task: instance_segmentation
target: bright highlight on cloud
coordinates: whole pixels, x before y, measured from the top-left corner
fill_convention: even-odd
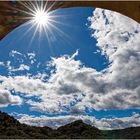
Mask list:
[[[102,53],[104,55],[108,58],[110,65],[102,71],[97,71],[96,69],[84,66],[80,60],[74,58],[80,54],[77,50],[72,56],[66,55],[52,59],[45,67],[48,68],[52,68],[49,76],[43,72],[41,72],[37,75],[33,75],[29,73],[31,66],[21,64],[18,68],[13,68],[10,62],[5,63],[1,62],[0,65],[7,68],[11,66],[10,73],[23,70],[28,71],[27,75],[14,76],[14,74],[9,76],[0,76],[1,85],[0,85],[2,94],[1,95],[5,102],[0,101],[0,106],[21,104],[22,97],[27,99],[22,102],[29,105],[31,111],[36,111],[52,115],[57,114],[66,113],[70,114],[69,116],[48,118],[44,116],[37,117],[33,116],[25,115],[20,118],[20,122],[25,122],[36,125],[46,125],[56,127],[80,118],[84,120],[91,120],[91,117],[87,116],[86,110],[110,110],[117,109],[121,110],[130,109],[135,109],[140,108],[140,59],[140,25],[134,21],[126,17],[114,12],[97,8],[93,13],[93,16],[88,18],[92,32],[92,36],[97,40],[97,45]],[[93,117],[92,118],[92,124],[100,128],[114,129],[140,125],[140,119],[139,114],[134,114],[130,117],[109,119],[105,118],[99,120]],[[24,56],[19,52],[12,51],[10,56],[20,55],[31,61],[32,65],[35,61],[35,54],[31,53],[26,56]],[[39,26],[45,24],[40,22],[46,22],[47,19],[39,20],[39,18],[43,18],[44,14],[39,12],[34,19],[38,22]],[[54,120],[53,124],[49,124],[50,120]],[[10,92],[19,93],[15,96]],[[48,80],[44,82],[46,76]],[[62,123],[58,122],[63,119]],[[37,97],[37,101],[33,99]],[[40,17],[39,14],[43,14]]]

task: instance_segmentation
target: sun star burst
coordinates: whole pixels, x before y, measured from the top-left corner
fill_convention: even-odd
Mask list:
[[[32,43],[37,34],[38,38],[38,39],[40,43],[41,38],[45,36],[48,42],[50,49],[51,43],[51,39],[49,39],[55,36],[55,35],[54,31],[58,33],[60,35],[61,33],[61,36],[59,37],[66,36],[65,37],[68,41],[70,37],[60,28],[58,28],[58,25],[62,25],[62,27],[66,25],[66,24],[61,22],[59,19],[61,17],[67,15],[56,14],[58,13],[52,10],[54,9],[53,7],[55,4],[55,2],[54,2],[50,4],[49,5],[49,1],[39,1],[35,0],[33,1],[25,2],[21,2],[22,5],[25,9],[26,10],[18,9],[17,10],[25,14],[27,16],[23,17],[28,20],[25,25],[29,26],[28,27],[27,31],[24,34],[23,32],[22,38],[30,32],[34,33],[33,34],[30,40],[30,42],[29,47]]]
[[[40,26],[44,26],[48,24],[49,22],[49,18],[50,18],[48,13],[43,10],[39,10],[35,12],[35,17],[34,15],[33,19],[37,25],[38,24]]]

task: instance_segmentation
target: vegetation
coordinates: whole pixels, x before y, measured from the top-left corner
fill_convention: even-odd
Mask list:
[[[0,139],[77,139],[99,139],[97,138],[104,139],[113,139],[111,138],[118,139],[140,139],[140,127],[136,127],[123,129],[119,130],[109,130],[111,131],[104,130],[100,130],[90,125],[84,123],[80,120],[73,122],[64,126],[60,127],[56,130],[54,130],[48,127],[39,127],[31,126],[24,124],[22,124],[18,121],[12,117],[5,113],[0,112]]]

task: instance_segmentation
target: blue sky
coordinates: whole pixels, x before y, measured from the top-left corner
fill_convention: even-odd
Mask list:
[[[7,35],[4,39],[0,41],[0,62],[4,62],[6,66],[0,66],[0,74],[7,77],[10,76],[23,76],[29,74],[33,76],[37,75],[39,72],[47,74],[50,76],[52,71],[51,70],[55,67],[49,67],[48,70],[46,66],[53,56],[55,59],[62,57],[63,55],[67,55],[72,56],[78,49],[78,55],[75,55],[74,60],[76,61],[80,60],[83,67],[94,69],[98,72],[110,68],[111,62],[107,56],[108,55],[103,54],[101,48],[97,46],[97,39],[91,36],[94,31],[89,27],[90,23],[86,18],[93,16],[93,11],[96,9],[90,8],[70,8],[57,10],[52,14],[59,16],[55,20],[60,23],[53,23],[61,32],[51,27],[52,34],[48,32],[49,36],[48,40],[42,31],[40,39],[38,32],[31,43],[31,39],[34,32],[34,28],[28,32],[27,32],[31,25],[27,25],[25,24],[19,27]],[[86,107],[84,111],[84,115],[93,116],[97,118],[97,119],[106,118],[126,117],[131,116],[134,112],[140,115],[140,110],[135,107],[129,107],[125,109],[118,108],[102,109],[90,108]],[[27,103],[24,103],[20,105],[9,105],[5,107],[1,107],[0,110],[9,113],[16,112],[20,114],[25,114],[38,116],[42,115],[51,116],[51,117],[56,116],[62,116],[71,115],[70,111],[66,112],[48,113],[43,111],[33,110],[30,109],[31,105]],[[26,101],[30,99],[37,102],[41,102],[39,98],[34,96],[31,97],[23,96],[23,94],[19,94],[22,99]],[[20,64],[23,64],[29,67],[29,70],[21,70],[23,71],[14,70],[19,68]],[[70,103],[70,106],[74,106],[71,104],[76,104],[81,100],[77,99],[77,100]],[[19,93],[11,90],[12,95],[18,95]],[[43,79],[46,83],[49,78],[48,77]],[[10,65],[12,70],[11,71],[7,68],[10,67]],[[11,63],[8,66],[8,61]],[[81,115],[80,113],[76,115]],[[14,54],[14,57],[11,55]]]

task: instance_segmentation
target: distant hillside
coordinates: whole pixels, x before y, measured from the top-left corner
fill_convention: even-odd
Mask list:
[[[29,126],[25,124],[22,124],[18,121],[12,117],[5,113],[0,112],[0,139],[6,139],[10,138],[15,139],[52,139],[67,139],[77,138],[82,139],[99,139],[97,138],[105,139],[109,139],[113,138],[120,139],[140,139],[140,127],[136,127],[123,129],[119,130],[112,130],[108,131],[104,130],[100,130],[95,127],[93,127],[90,125],[83,123],[83,121],[79,120],[66,125],[58,128],[57,130],[54,130],[48,127],[41,127]]]

